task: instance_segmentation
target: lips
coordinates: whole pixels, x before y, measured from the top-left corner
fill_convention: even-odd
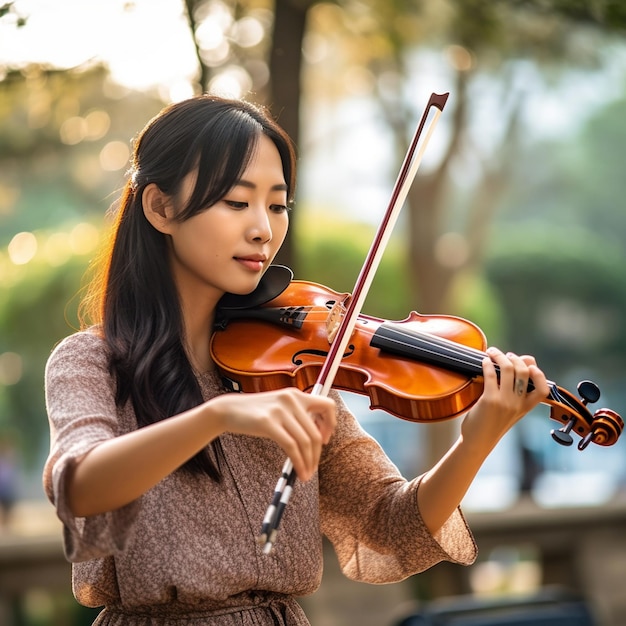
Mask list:
[[[266,258],[262,255],[249,255],[251,256],[239,257],[234,257],[236,261],[237,261],[247,268],[254,271],[260,271],[263,269]]]

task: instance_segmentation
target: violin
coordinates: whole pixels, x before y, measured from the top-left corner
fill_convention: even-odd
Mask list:
[[[412,311],[405,320],[388,321],[360,313],[334,379],[334,387],[370,397],[370,408],[383,410],[399,418],[416,422],[440,421],[455,418],[467,412],[479,398],[483,390],[482,367],[487,341],[484,332],[470,321],[452,315],[422,315]],[[210,344],[211,354],[226,386],[232,391],[257,392],[293,386],[309,392],[314,386],[351,296],[313,282],[291,280],[279,295],[258,306],[222,306]],[[623,419],[614,411],[604,407],[591,414],[587,404],[596,402],[600,396],[599,388],[592,381],[582,381],[577,388],[579,397],[549,381],[550,392],[544,403],[550,406],[550,418],[563,425],[551,431],[553,439],[563,445],[572,445],[572,432],[581,437],[578,448],[582,450],[592,443],[608,447],[617,441],[624,427]]]

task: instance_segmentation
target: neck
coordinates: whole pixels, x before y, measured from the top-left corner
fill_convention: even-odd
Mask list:
[[[200,303],[195,302],[193,307],[189,306],[183,306],[183,320],[184,334],[183,341],[188,358],[194,370],[199,373],[204,373],[209,371],[213,371],[215,366],[210,354],[210,338],[213,331],[215,312],[214,306],[204,306]]]

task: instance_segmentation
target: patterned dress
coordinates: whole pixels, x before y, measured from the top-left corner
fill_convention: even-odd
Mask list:
[[[106,345],[96,334],[84,330],[65,339],[54,350],[46,367],[46,400],[51,432],[51,450],[44,469],[44,487],[63,524],[65,555],[72,564],[72,588],[77,601],[89,607],[105,607],[94,624],[110,626],[254,626],[304,626],[309,624],[295,597],[313,593],[320,585],[322,573],[322,535],[326,535],[333,545],[345,576],[372,584],[397,582],[444,560],[467,565],[476,558],[476,545],[459,509],[433,537],[421,520],[416,498],[420,480],[406,481],[375,441],[363,429],[334,392],[338,405],[337,429],[324,449],[317,475],[305,483],[297,481],[272,552],[265,555],[257,541],[260,525],[285,459],[283,451],[269,439],[225,433],[220,437],[225,459],[222,482],[176,470],[135,501],[113,512],[82,518],[73,517],[67,506],[65,478],[74,461],[99,443],[138,428],[131,405],[119,410],[114,403],[114,383],[109,372]],[[205,400],[226,392],[217,374],[206,374],[198,378]]]

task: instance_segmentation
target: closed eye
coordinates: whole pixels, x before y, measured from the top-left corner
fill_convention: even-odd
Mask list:
[[[224,201],[226,205],[236,210],[242,210],[248,207],[250,203],[243,201],[227,200],[225,199]],[[271,204],[269,207],[271,211],[278,214],[287,212],[291,211],[291,207],[283,204]]]
[[[279,204],[273,204],[269,206],[271,210],[276,213],[283,213],[291,211],[291,207],[285,205]]]
[[[248,203],[247,202],[243,202],[231,200],[224,200],[225,203],[232,208],[235,209],[239,210],[240,209],[244,209],[248,207]]]

